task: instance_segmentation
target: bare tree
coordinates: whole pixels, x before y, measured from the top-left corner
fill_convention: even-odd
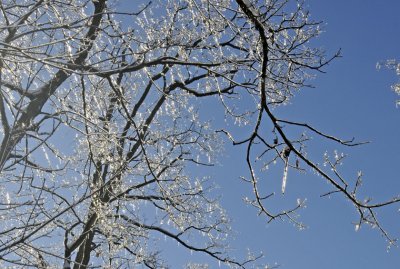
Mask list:
[[[203,254],[235,268],[249,268],[258,257],[251,255],[240,260],[231,257],[228,248],[229,219],[213,194],[213,181],[191,172],[192,167],[210,167],[217,159],[224,140],[228,139],[235,145],[246,145],[248,153],[244,157],[249,169],[249,177],[242,180],[253,190],[254,196],[246,200],[270,221],[285,218],[299,225],[293,213],[304,205],[301,200],[293,208],[275,212],[268,209],[268,202],[275,190],[264,193],[259,186],[258,171],[273,162],[281,162],[285,174],[281,191],[285,190],[288,169],[301,170],[308,165],[332,185],[333,193],[339,193],[354,205],[360,216],[359,225],[366,223],[378,226],[387,239],[392,240],[376,219],[375,210],[387,204],[398,202],[398,198],[376,204],[357,199],[361,176],[353,183],[347,182],[336,168],[342,157],[325,160],[329,167],[326,172],[306,155],[307,136],[302,133],[306,130],[345,146],[353,146],[361,144],[342,140],[326,134],[308,124],[279,118],[273,112],[274,108],[286,103],[295,91],[308,86],[308,79],[340,54],[326,58],[324,50],[309,47],[308,42],[320,34],[320,23],[311,20],[301,1],[193,0],[144,2],[141,6],[121,1],[92,0],[58,1],[9,0],[1,1],[0,52],[0,110],[2,131],[0,152],[1,194],[0,259],[3,267],[67,268],[168,268],[168,263],[160,253],[158,238],[166,237],[179,243],[182,248]],[[217,100],[228,122],[233,122],[249,135],[240,139],[235,129],[202,120],[201,114],[204,107],[201,100]],[[289,125],[300,129],[299,137],[290,137],[282,125]],[[191,264],[188,268],[205,268],[200,265]]]

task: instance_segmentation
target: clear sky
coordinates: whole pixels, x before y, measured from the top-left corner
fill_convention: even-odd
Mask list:
[[[355,179],[360,169],[364,175],[363,194],[378,202],[400,194],[400,124],[400,108],[396,108],[395,101],[398,97],[389,87],[399,80],[393,71],[375,69],[377,62],[400,58],[399,44],[400,36],[400,0],[379,1],[373,0],[305,0],[313,18],[324,22],[324,33],[315,41],[315,45],[325,47],[329,56],[341,49],[343,57],[336,60],[324,69],[327,73],[319,75],[312,83],[316,88],[302,90],[292,99],[291,104],[275,110],[277,117],[309,123],[323,131],[344,139],[354,138],[359,141],[371,141],[370,144],[355,148],[345,148],[333,143],[315,138],[310,144],[309,155],[313,160],[322,162],[324,152],[332,153],[335,149],[348,155],[340,171],[350,180]],[[343,268],[384,269],[400,268],[400,250],[397,246],[387,251],[387,243],[378,230],[363,225],[357,233],[354,226],[358,219],[355,209],[340,195],[323,198],[319,196],[331,190],[324,180],[307,169],[307,174],[299,174],[290,170],[285,198],[279,195],[271,202],[273,206],[285,205],[292,206],[297,198],[307,198],[307,208],[300,211],[300,219],[308,228],[300,231],[290,223],[278,221],[268,224],[264,218],[257,216],[256,211],[242,202],[243,197],[252,191],[239,180],[239,176],[248,176],[243,148],[233,147],[227,142],[227,149],[218,166],[211,170],[211,176],[221,188],[222,202],[232,220],[235,239],[232,243],[233,252],[240,256],[248,247],[256,253],[262,251],[269,265],[279,264],[286,269],[334,269]],[[383,225],[393,237],[400,237],[400,217],[399,204],[378,211]],[[185,255],[177,245],[167,241],[159,243],[167,246],[163,251],[171,260],[175,260],[178,269],[185,262],[210,262],[203,255]],[[274,170],[264,175],[270,179],[272,189],[279,192],[282,170]],[[211,261],[211,268],[218,268],[218,264]]]
[[[323,131],[345,139],[355,138],[360,141],[371,141],[370,144],[356,148],[344,148],[329,142],[316,139],[311,144],[309,155],[316,161],[321,160],[326,149],[330,153],[335,149],[348,155],[342,168],[343,174],[348,178],[355,179],[358,171],[362,171],[364,175],[363,194],[377,202],[400,194],[400,138],[400,108],[395,108],[395,101],[398,97],[390,88],[398,79],[393,71],[375,69],[377,62],[389,59],[399,59],[400,21],[400,1],[346,0],[327,1],[321,0],[305,0],[315,20],[325,21],[324,32],[316,42],[327,49],[328,54],[333,54],[341,47],[342,57],[325,68],[326,74],[321,74],[313,81],[314,89],[304,89],[296,95],[291,104],[275,111],[279,117],[309,123]],[[262,251],[271,265],[275,263],[282,264],[280,268],[301,269],[315,269],[360,268],[367,269],[386,268],[400,268],[400,250],[397,246],[387,251],[387,243],[377,230],[363,225],[357,233],[354,224],[357,220],[355,209],[340,195],[322,198],[318,196],[331,190],[323,179],[318,177],[309,170],[303,175],[290,171],[285,199],[278,198],[282,203],[291,202],[298,197],[307,199],[307,208],[299,212],[303,222],[307,225],[307,229],[300,231],[287,222],[277,221],[268,225],[264,219],[256,216],[256,211],[244,205],[241,201],[245,188],[237,178],[242,175],[246,175],[245,158],[240,148],[233,149],[228,145],[225,158],[213,173],[223,191],[222,201],[233,221],[233,228],[237,233],[233,247],[239,249],[249,248]],[[394,237],[400,237],[400,204],[379,211],[379,216],[384,226]],[[266,173],[267,177],[276,177],[277,187],[280,183],[281,175],[272,173]]]
[[[354,138],[359,141],[371,141],[370,144],[354,148],[346,148],[316,137],[310,144],[308,156],[316,162],[323,162],[323,155],[326,150],[331,154],[335,149],[348,155],[341,169],[346,178],[355,179],[359,170],[364,174],[363,194],[376,202],[383,201],[400,194],[400,107],[396,108],[395,101],[400,98],[389,87],[399,80],[393,71],[375,69],[377,62],[393,59],[400,59],[399,43],[400,37],[400,0],[379,1],[373,0],[305,0],[314,19],[324,21],[323,33],[313,44],[326,48],[328,56],[341,49],[343,57],[336,60],[324,69],[327,74],[321,74],[311,83],[316,87],[303,89],[292,99],[291,103],[274,111],[279,118],[309,123],[323,132],[345,139]],[[248,176],[243,146],[233,147],[226,142],[226,150],[218,166],[206,171],[220,188],[216,193],[221,194],[221,202],[233,222],[232,252],[241,257],[248,248],[256,253],[263,252],[266,258],[262,260],[271,265],[278,264],[284,269],[341,269],[351,268],[374,269],[381,268],[385,269],[400,268],[400,250],[397,246],[387,251],[387,243],[378,230],[364,225],[356,232],[357,212],[341,194],[323,198],[319,196],[333,190],[309,169],[302,175],[290,169],[285,197],[278,193],[271,201],[271,207],[276,210],[294,205],[297,198],[307,198],[307,208],[300,210],[300,220],[308,227],[301,231],[288,222],[276,221],[268,224],[265,218],[257,216],[257,211],[243,203],[242,198],[246,195],[251,195],[251,189],[239,180],[239,176]],[[218,268],[218,264],[203,255],[189,254],[175,243],[161,240],[160,244],[165,244],[163,251],[170,261],[175,261],[171,268],[180,268],[184,262],[210,262],[210,268]],[[400,204],[378,211],[382,224],[392,236],[400,238]],[[272,191],[279,193],[283,170],[277,167],[264,174]],[[124,0],[122,5],[131,5],[130,1]],[[204,106],[213,107],[205,102]],[[214,114],[212,108],[209,113]]]
[[[348,181],[354,181],[359,171],[364,174],[361,195],[377,203],[400,195],[400,107],[395,106],[398,97],[389,87],[400,80],[393,70],[376,69],[377,63],[390,59],[400,60],[400,0],[304,0],[315,21],[323,21],[324,33],[310,45],[325,47],[328,56],[333,55],[340,49],[343,55],[324,68],[325,74],[319,74],[311,83],[315,87],[301,89],[288,104],[273,110],[277,118],[307,123],[321,131],[346,140],[354,137],[356,141],[371,141],[371,143],[357,147],[344,147],[309,133],[313,139],[308,142],[307,157],[322,165],[324,152],[332,155],[334,150],[348,155],[339,170]],[[400,269],[400,247],[387,248],[388,243],[378,229],[364,225],[359,230],[355,229],[358,218],[355,208],[340,194],[320,197],[332,189],[323,178],[319,177],[303,164],[306,173],[299,173],[290,168],[285,196],[280,193],[282,174],[282,161],[267,172],[259,174],[263,188],[276,194],[267,206],[274,212],[293,207],[298,199],[307,199],[307,207],[299,211],[299,219],[307,228],[300,230],[288,221],[276,220],[270,223],[263,217],[257,215],[257,211],[243,202],[243,197],[252,195],[251,186],[243,184],[239,177],[250,175],[246,163],[245,146],[233,146],[226,140],[226,148],[215,167],[200,171],[195,168],[190,172],[194,175],[207,175],[220,187],[214,193],[221,196],[221,202],[232,221],[231,252],[241,260],[248,248],[256,254],[262,252],[265,256],[261,262],[284,269],[340,269],[344,268],[381,269]],[[174,241],[160,238],[160,245],[168,262],[172,261],[171,268],[180,268],[187,262],[210,263],[210,268],[226,268],[203,255],[188,253]],[[377,210],[382,225],[392,237],[400,238],[400,203]],[[213,102],[208,100],[201,103],[202,112],[201,117],[221,122],[224,115],[219,113]],[[137,9],[138,3],[149,2],[144,0],[117,0],[119,5]],[[285,128],[290,138],[295,139],[302,130],[294,128]]]

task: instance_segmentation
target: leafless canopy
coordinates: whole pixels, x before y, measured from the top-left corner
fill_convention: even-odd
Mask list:
[[[268,202],[274,191],[265,193],[259,189],[258,170],[254,165],[256,158],[266,165],[275,161],[284,163],[292,169],[311,168],[331,184],[332,188],[355,206],[360,215],[360,222],[378,226],[386,237],[390,238],[377,221],[374,210],[399,199],[377,204],[359,200],[356,193],[362,176],[352,185],[335,169],[340,158],[327,162],[334,173],[324,171],[305,155],[306,136],[291,137],[286,134],[283,125],[291,125],[343,145],[353,146],[358,144],[330,136],[308,124],[277,118],[273,112],[274,108],[286,103],[295,91],[309,85],[307,80],[340,54],[326,58],[323,50],[309,46],[309,42],[320,33],[320,23],[312,20],[301,1],[277,0],[164,0],[149,2],[141,1],[81,0],[67,1],[37,0],[5,0],[0,2],[0,106],[1,128],[0,163],[1,178],[0,231],[0,267],[43,268],[168,268],[168,261],[161,255],[159,239],[164,237],[179,243],[180,247],[189,251],[198,252],[235,268],[249,268],[256,256],[234,259],[227,250],[229,221],[212,192],[213,184],[207,178],[190,172],[193,167],[207,167],[215,162],[224,140],[247,147],[247,155],[243,157],[249,168],[248,178],[243,178],[245,186],[252,189],[254,196],[246,200],[270,221],[284,218],[297,223],[292,213],[303,205],[301,201],[291,209],[275,212],[268,210]],[[220,126],[204,120],[201,114],[206,102],[221,105],[215,110],[225,114],[226,122],[232,122],[247,131],[237,133],[227,125]],[[187,268],[206,268],[191,264]],[[296,164],[287,161],[289,154]]]

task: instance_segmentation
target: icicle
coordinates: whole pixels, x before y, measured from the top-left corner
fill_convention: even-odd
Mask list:
[[[289,156],[291,151],[290,147],[286,146],[283,150],[281,154],[281,155],[284,160],[285,165],[284,170],[282,182],[282,194],[286,193],[285,192],[286,185],[287,179],[289,160]]]
[[[285,165],[283,174],[282,185],[282,194],[286,193],[285,192],[286,184],[287,180],[288,168],[288,159],[285,160]]]

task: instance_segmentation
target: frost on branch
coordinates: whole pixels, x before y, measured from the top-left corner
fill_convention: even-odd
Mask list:
[[[393,59],[389,60],[388,60],[384,63],[377,63],[377,68],[378,70],[382,67],[380,66],[383,65],[390,70],[394,70],[397,76],[400,76],[400,63],[397,61]],[[400,94],[400,83],[396,83],[391,87],[399,96]],[[396,106],[400,105],[400,100],[397,100],[396,102]]]
[[[297,219],[297,210],[304,207],[304,199],[297,199],[292,208],[273,211],[268,207],[275,190],[261,188],[262,177],[271,165],[280,166],[288,177],[296,175],[288,170],[304,172],[311,167],[356,206],[365,221],[370,220],[375,207],[384,206],[359,201],[343,182],[329,175],[307,157],[307,145],[311,142],[306,132],[345,146],[358,145],[352,140],[344,140],[328,135],[308,124],[279,118],[274,112],[277,107],[287,104],[295,92],[309,85],[309,79],[340,54],[327,57],[322,49],[310,47],[310,42],[320,34],[320,22],[312,20],[302,1],[176,0],[150,1],[138,6],[112,0],[72,1],[0,1],[0,97],[1,139],[0,150],[1,192],[5,198],[0,207],[0,257],[3,267],[21,266],[25,267],[74,268],[168,268],[171,262],[162,252],[165,240],[190,253],[194,252],[222,266],[245,268],[257,266],[260,255],[251,254],[236,258],[230,251],[230,221],[219,201],[214,179],[209,177],[207,168],[217,163],[225,140],[247,147],[244,159],[249,171],[243,178],[245,186],[254,192],[246,201],[269,221],[284,219],[303,227]],[[221,113],[224,121],[214,122],[204,119],[206,113]],[[205,268],[201,263],[187,263],[193,268]],[[280,154],[286,148],[290,149],[290,157]],[[287,128],[295,128],[296,132],[286,132]]]

